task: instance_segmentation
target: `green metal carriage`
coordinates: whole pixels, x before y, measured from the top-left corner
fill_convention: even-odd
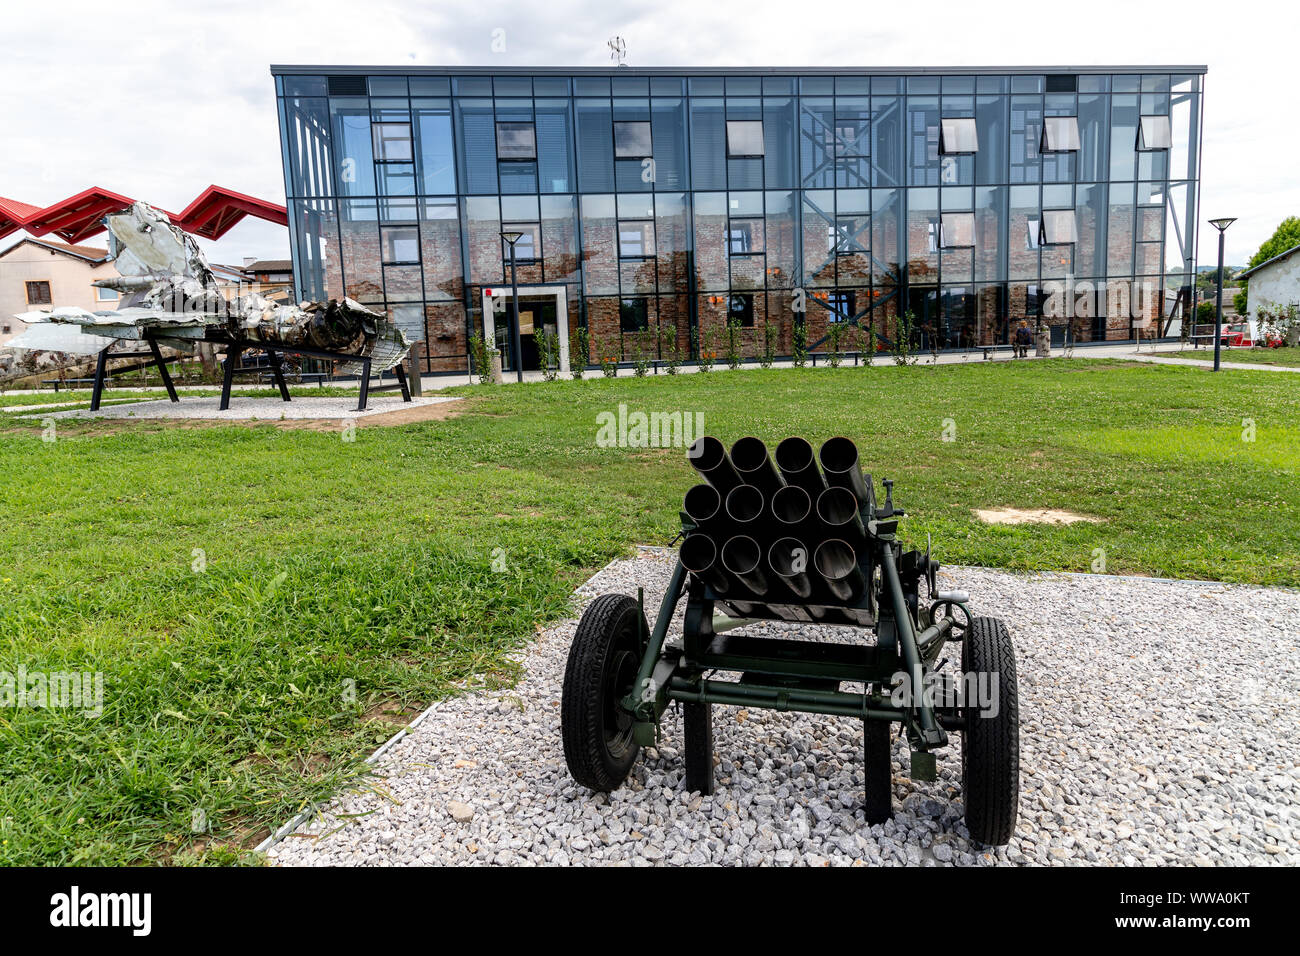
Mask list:
[[[575,780],[596,791],[614,790],[625,781],[642,746],[654,744],[665,709],[677,701],[683,714],[685,789],[710,794],[714,787],[713,704],[855,717],[864,721],[865,821],[874,825],[892,816],[891,730],[898,724],[907,737],[912,779],[935,780],[937,755],[955,731],[963,735],[962,768],[965,821],[972,838],[987,845],[1006,844],[1015,828],[1019,773],[1018,710],[1014,652],[1007,627],[997,618],[972,616],[965,593],[938,590],[938,566],[927,550],[904,550],[897,529],[904,512],[895,506],[889,480],[884,503],[877,502],[872,477],[862,472],[853,442],[833,437],[820,448],[820,470],[809,442],[797,437],[780,442],[772,459],[759,438],[741,438],[728,453],[719,440],[705,436],[692,445],[687,458],[706,481],[687,492],[682,512],[684,538],[653,628],[647,625],[643,595],[603,594],[586,609],[573,639],[563,686],[562,730],[566,761]],[[784,639],[743,633],[746,624],[763,620],[858,628],[849,642]],[[942,651],[949,642],[961,643],[960,675],[943,671]],[[668,639],[669,626],[685,596],[681,641]]]

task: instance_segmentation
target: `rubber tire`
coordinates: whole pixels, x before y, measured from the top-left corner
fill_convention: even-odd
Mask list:
[[[893,817],[892,769],[891,750],[893,724],[885,721],[864,720],[864,753],[865,799],[864,812],[867,825],[882,824]]]
[[[704,795],[712,795],[714,791],[712,705],[707,703],[687,702],[682,703],[684,740],[685,785],[687,792],[698,792]]]
[[[992,673],[998,675],[998,713],[992,717],[980,717],[972,710],[968,715],[963,737],[962,770],[966,825],[972,838],[982,844],[993,846],[1006,845],[1014,831],[1018,811],[1019,779],[1018,697],[1014,649],[1005,623],[995,617],[975,617],[962,642],[962,668],[964,673]]]
[[[599,596],[584,612],[572,641],[562,689],[561,726],[566,763],[575,781],[599,793],[614,790],[625,781],[641,749],[631,736],[631,717],[618,707],[618,701],[631,691],[641,656],[641,635],[648,632],[636,600],[624,594],[611,594]],[[621,735],[612,741],[607,734],[608,721],[616,708],[627,721],[626,741]],[[621,672],[627,686],[616,686]]]

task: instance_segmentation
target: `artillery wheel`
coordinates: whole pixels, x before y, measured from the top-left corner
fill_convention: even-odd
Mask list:
[[[1017,815],[1019,779],[1018,700],[1014,649],[1005,623],[997,618],[975,617],[962,643],[962,667],[965,674],[996,674],[996,714],[983,715],[977,702],[969,703],[962,748],[962,769],[966,824],[972,838],[986,845],[1002,845],[1008,842],[1014,830]],[[988,678],[979,678],[976,686],[987,686]]]
[[[585,611],[577,627],[570,649],[563,685],[561,715],[563,746],[568,767],[575,780],[593,790],[605,792],[618,788],[627,777],[640,749],[633,736],[633,716],[621,707],[620,700],[632,690],[642,656],[642,635],[646,633],[645,622],[636,601],[627,595],[609,594],[598,597]]]
[[[892,799],[891,734],[893,724],[885,721],[865,720],[864,725],[865,818],[868,825],[883,823],[893,816]]]
[[[682,704],[684,732],[685,786],[687,791],[710,795],[714,792],[712,705],[708,703],[686,702]]]

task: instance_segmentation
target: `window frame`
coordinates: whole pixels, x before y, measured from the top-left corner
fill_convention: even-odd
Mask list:
[[[649,120],[614,120],[613,128],[614,159],[623,159],[642,160],[648,158],[653,158],[653,136],[652,125]],[[620,127],[644,127],[646,144],[645,151],[638,149],[633,152],[621,151],[627,147],[620,147],[619,136]]]
[[[1042,246],[1041,238],[1042,232],[1042,218],[1041,214],[1037,217],[1026,217],[1026,250],[1039,250]]]
[[[620,334],[636,334],[649,330],[649,296],[621,296],[619,300],[620,328]],[[626,319],[628,306],[639,306],[640,321],[634,328],[628,328]]]
[[[728,258],[736,258],[765,255],[765,239],[764,218],[757,216],[728,218],[726,241]],[[739,236],[743,236],[742,248],[737,249],[736,243]],[[757,248],[755,244],[756,226],[757,228]]]
[[[1076,152],[1081,150],[1081,141],[1077,114],[1067,116],[1044,116],[1039,147],[1040,154],[1054,154]],[[1073,145],[1052,145],[1050,141],[1053,137],[1049,135],[1049,129],[1058,121],[1070,120],[1071,124],[1065,137],[1066,142]]]
[[[370,125],[372,137],[371,141],[373,162],[377,164],[406,164],[413,165],[415,161],[415,144],[411,120],[372,120]],[[404,127],[406,132],[405,141],[408,153],[404,158],[387,155],[388,151],[384,144],[401,141],[381,136],[381,130],[390,127]]]
[[[940,156],[976,155],[979,151],[978,130],[975,117],[941,117],[939,125],[940,132],[939,137],[938,151]],[[951,149],[948,145],[948,125],[958,123],[964,125],[969,124],[970,144],[970,149],[961,149],[955,147],[961,143],[954,143]],[[952,139],[961,140],[954,126]]]
[[[1165,114],[1140,114],[1137,132],[1136,150],[1140,152],[1152,152],[1170,150],[1172,146],[1172,127],[1170,115]],[[1146,134],[1149,121],[1162,121],[1160,128],[1152,131],[1161,133],[1165,141],[1163,145],[1147,145]]]
[[[622,260],[641,261],[655,258],[656,236],[655,223],[653,219],[617,219],[616,225],[617,259]],[[634,227],[641,236],[641,252],[625,252],[623,232],[625,227]]]
[[[1041,210],[1039,233],[1039,246],[1049,246],[1074,245],[1078,243],[1079,237],[1077,218],[1077,211],[1072,208],[1045,209]],[[1068,214],[1070,239],[1048,238],[1050,220],[1053,224],[1051,228],[1054,233],[1062,220],[1058,217]]]
[[[95,300],[98,302],[116,302],[121,300],[121,294],[116,290],[98,286],[95,286]]]
[[[25,280],[24,285],[26,300],[28,305],[52,305],[52,287],[51,280]],[[43,286],[45,298],[40,300],[33,300],[32,295],[32,286]]]
[[[976,246],[975,237],[975,219],[973,211],[953,211],[941,213],[939,219],[939,249],[972,249]],[[964,217],[964,223],[969,223],[969,242],[954,241],[953,233],[963,231],[958,225],[958,217]],[[953,228],[949,229],[950,223]]]
[[[828,290],[823,302],[834,309],[838,305],[843,304],[845,308],[845,315],[841,316],[838,312],[827,310],[826,314],[828,323],[835,324],[846,324],[857,314],[856,289],[837,289]]]
[[[381,263],[384,267],[421,265],[420,237],[418,225],[401,223],[380,224],[380,255]],[[414,259],[390,258],[389,253],[395,249],[389,238],[395,233],[414,233]]]
[[[494,124],[494,132],[496,151],[497,162],[537,162],[537,148],[536,123],[532,120],[497,120]],[[502,127],[517,127],[520,132],[526,128],[530,134],[531,144],[531,153],[527,155],[503,155]]]
[[[533,255],[522,255],[520,243],[524,240],[522,236],[515,244],[515,261],[517,265],[529,265],[542,261],[542,254],[541,247],[542,237],[540,221],[503,221],[501,225],[501,232],[518,231],[530,237],[532,241],[528,245],[533,251]],[[508,265],[510,261],[510,244],[504,238],[499,237],[502,244],[503,266]]]
[[[725,145],[728,159],[760,159],[765,157],[765,134],[763,120],[736,120],[726,119],[725,124]],[[737,129],[736,136],[737,140],[743,137],[740,127],[758,127],[758,152],[746,151],[740,148],[747,144],[737,142],[733,149],[733,127]]]
[[[870,250],[859,243],[859,237],[865,235],[869,245],[872,217],[870,213],[837,215],[832,223],[828,224],[829,253],[837,257],[860,254],[869,256]],[[867,226],[855,231],[851,228],[846,228],[844,223],[854,223],[862,219],[867,219]]]
[[[727,308],[727,322],[730,323],[733,318],[737,316],[735,305],[738,300],[747,303],[747,307],[740,310],[740,328],[755,328],[755,292],[728,292]]]

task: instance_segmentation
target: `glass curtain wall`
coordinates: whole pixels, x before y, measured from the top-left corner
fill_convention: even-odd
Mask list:
[[[1189,304],[1196,226],[1203,75],[1157,71],[1128,74],[781,75],[770,72],[698,75],[612,70],[580,75],[302,75],[289,69],[276,77],[297,294],[302,299],[351,298],[401,315],[428,372],[465,370],[484,292],[511,280],[500,234],[505,227],[525,234],[516,248],[519,284],[563,291],[570,329],[588,328],[588,362],[721,352],[730,325],[746,355],[789,352],[794,322],[807,322],[808,342],[820,350],[830,324],[846,323],[851,347],[890,341],[903,311],[914,313],[916,347],[950,349],[1005,344],[1019,322],[1051,324],[1057,341],[1090,342],[1168,333],[1170,320]]]

